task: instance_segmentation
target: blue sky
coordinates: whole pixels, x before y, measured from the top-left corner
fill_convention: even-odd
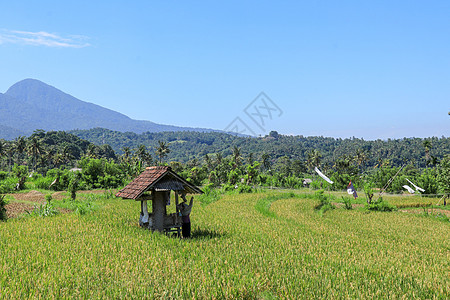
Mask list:
[[[239,130],[246,127],[258,135],[274,130],[284,134],[342,137],[362,137],[366,139],[441,136],[450,137],[450,1],[225,1],[221,2],[205,1],[42,1],[9,1],[0,6],[0,92],[5,92],[9,86],[25,78],[39,79],[76,97],[123,113],[132,118],[174,125],[220,129],[225,129],[234,121],[240,121]],[[255,99],[263,91],[268,98],[263,106],[261,98]],[[249,111],[256,106],[260,116]],[[257,124],[263,118],[263,127]]]

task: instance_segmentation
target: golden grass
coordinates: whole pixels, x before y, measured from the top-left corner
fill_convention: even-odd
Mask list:
[[[185,241],[138,228],[139,202],[117,199],[105,200],[102,208],[88,215],[68,214],[45,218],[26,218],[0,223],[0,298],[86,298],[93,299],[108,298],[247,299],[276,297],[284,299],[375,298],[449,298],[450,244],[448,240],[449,224],[429,218],[397,212],[379,213],[337,209],[326,212],[322,217],[314,211],[315,199],[288,198],[274,201],[270,208],[274,215],[265,215],[254,209],[258,201],[278,192],[253,194],[227,195],[218,201],[206,206],[195,204],[191,218],[193,225],[193,238]]]

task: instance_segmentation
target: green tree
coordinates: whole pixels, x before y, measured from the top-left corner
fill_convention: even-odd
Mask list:
[[[437,180],[439,185],[439,189],[444,193],[446,194],[450,194],[450,155],[447,155],[442,159],[437,168]]]
[[[321,161],[322,156],[320,152],[316,149],[312,149],[314,150],[310,150],[307,155],[307,165],[310,170],[313,170],[314,168],[319,166]]]
[[[147,150],[145,146],[146,145],[140,144],[136,152],[136,154],[139,160],[140,161],[146,165],[149,166],[152,164],[152,160],[153,160],[151,155]]]
[[[21,136],[20,136],[14,140],[13,145],[15,150],[17,154],[17,163],[20,164],[23,157],[23,154],[26,149],[26,142],[25,137]]]
[[[241,155],[241,148],[240,148],[235,145],[232,150],[233,165],[233,169],[234,169],[238,168],[241,164],[241,160],[242,156]]]
[[[170,150],[167,143],[163,141],[158,141],[158,147],[156,151],[155,152],[156,154],[159,158],[159,165],[163,164],[162,163],[163,158],[165,158],[170,152]]]
[[[430,140],[424,140],[423,142],[423,146],[425,150],[425,154],[426,166],[428,166],[430,161],[430,151],[432,147],[432,144]]]
[[[32,165],[34,171],[36,169],[36,165],[39,158],[43,153],[44,149],[40,140],[36,135],[34,135],[29,138],[27,147],[28,151],[32,158]]]
[[[265,172],[266,171],[270,170],[271,166],[271,164],[270,155],[265,152],[261,155],[262,165],[263,168]]]
[[[122,161],[127,162],[125,163],[130,163],[131,150],[130,147],[126,146],[122,148],[123,153],[122,157]]]

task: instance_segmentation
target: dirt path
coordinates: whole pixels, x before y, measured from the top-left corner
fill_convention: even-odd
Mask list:
[[[32,212],[35,206],[45,204],[46,200],[45,198],[45,194],[35,190],[24,193],[6,194],[15,199],[5,206],[6,212],[8,218],[14,218],[19,216],[27,212]],[[65,192],[57,192],[52,194],[52,198],[59,200],[65,198]],[[62,213],[67,213],[72,212],[67,209],[57,208]]]

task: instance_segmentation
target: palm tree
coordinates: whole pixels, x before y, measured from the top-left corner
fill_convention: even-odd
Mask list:
[[[211,171],[213,168],[213,164],[211,158],[208,154],[204,154],[206,155],[204,157],[205,163],[209,171]]]
[[[14,148],[12,144],[13,143],[10,143],[6,145],[5,150],[6,155],[8,159],[8,168],[10,172],[12,168],[12,158],[14,154]]]
[[[361,172],[362,172],[363,169],[367,160],[367,155],[366,151],[360,148],[356,151],[355,160],[359,167]]]
[[[43,151],[43,148],[40,140],[35,136],[31,136],[28,141],[28,147],[27,145],[28,151],[28,153],[32,156],[33,162],[33,170],[35,170],[36,165],[38,158],[42,155]]]
[[[159,165],[161,165],[162,161],[162,159],[168,155],[169,152],[170,154],[170,148],[169,150],[168,145],[167,143],[162,141],[158,141],[159,146],[155,152],[158,155],[159,159]]]
[[[21,161],[24,152],[26,148],[26,142],[25,137],[21,136],[20,136],[14,140],[13,145],[16,152],[17,152],[18,164],[20,164],[20,159]]]
[[[64,163],[66,163],[70,164],[71,160],[73,160],[75,157],[72,151],[73,150],[69,145],[65,145],[62,149],[61,153]]]
[[[262,165],[265,171],[269,170],[271,167],[270,155],[265,152],[264,152],[261,157],[262,161]]]
[[[233,168],[236,169],[239,165],[240,167],[241,161],[241,148],[240,148],[235,145],[232,150],[233,160],[234,163]]]
[[[317,149],[312,149],[314,150],[310,150],[307,155],[308,156],[307,160],[307,164],[311,171],[312,169],[313,171],[314,167],[318,167],[320,164],[321,159],[322,155],[320,153]]]
[[[432,147],[431,141],[429,140],[424,140],[423,143],[424,149],[425,147],[425,152],[426,166],[428,166],[430,159],[430,151]]]
[[[97,148],[94,144],[89,144],[89,145],[86,151],[85,156],[89,157],[90,158],[94,158],[94,159],[98,157],[98,153]]]
[[[248,163],[249,165],[253,165],[254,161],[253,152],[250,152],[248,156]]]
[[[122,160],[125,162],[129,163],[129,159],[130,157],[131,151],[129,147],[126,146],[122,148],[122,150],[124,153],[122,156]]]
[[[5,154],[6,156],[6,142],[4,140],[0,140],[0,162],[1,164],[2,158]]]
[[[152,161],[152,158],[150,154],[147,150],[145,146],[141,144],[136,151],[136,154],[139,160],[142,162],[146,163],[147,165],[151,165]]]
[[[216,165],[221,165],[223,158],[222,154],[219,152],[217,153],[216,154]]]

